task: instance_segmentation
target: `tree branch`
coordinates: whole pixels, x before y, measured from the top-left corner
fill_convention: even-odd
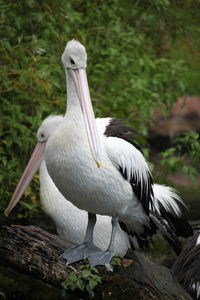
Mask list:
[[[68,275],[75,270],[79,270],[80,265],[85,263],[84,261],[80,263],[76,263],[71,266],[67,266],[66,262],[58,257],[67,248],[73,245],[63,241],[57,236],[49,233],[36,226],[30,226],[12,225],[2,227],[0,233],[0,264],[9,266],[22,271],[51,284],[61,288],[61,282],[65,280]],[[99,267],[99,272],[103,279],[102,283],[95,290],[97,295],[96,299],[123,299],[139,299],[152,299],[191,300],[190,296],[184,291],[172,276],[170,272],[166,267],[158,265],[142,254],[135,251],[130,253],[128,259],[122,259],[123,265],[115,267],[113,272],[107,272],[104,267]]]

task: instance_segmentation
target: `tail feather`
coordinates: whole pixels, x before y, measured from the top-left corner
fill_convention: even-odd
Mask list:
[[[174,229],[156,212],[150,211],[150,218],[154,223],[162,235],[163,237],[169,244],[173,249],[176,254],[177,255],[179,255],[181,253],[182,249],[182,245],[174,231]]]
[[[182,237],[186,238],[193,235],[193,231],[192,228],[189,223],[186,216],[187,214],[187,210],[185,205],[179,196],[174,189],[166,186],[162,185],[155,184],[153,187],[154,195],[154,204],[155,212],[161,216],[168,224],[174,231],[176,235]]]
[[[153,186],[154,199],[153,197],[153,208],[150,209],[149,214],[149,220],[150,218],[149,226],[143,226],[143,233],[138,234],[133,229],[126,225],[124,221],[121,220],[119,223],[121,228],[130,235],[130,241],[133,249],[144,248],[148,248],[150,239],[155,233],[159,230],[163,237],[169,244],[173,249],[178,256],[182,250],[182,246],[178,238],[179,237],[184,237],[186,238],[193,235],[193,230],[188,221],[186,215],[187,211],[186,207],[183,202],[174,189],[163,185],[155,184]]]

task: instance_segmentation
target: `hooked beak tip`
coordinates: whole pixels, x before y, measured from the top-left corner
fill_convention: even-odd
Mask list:
[[[98,162],[96,163],[98,168],[100,168],[101,164],[100,161],[96,161]]]

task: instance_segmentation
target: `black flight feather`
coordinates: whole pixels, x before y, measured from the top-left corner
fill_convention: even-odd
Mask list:
[[[123,121],[119,119],[111,119],[110,123],[109,124],[106,128],[104,135],[108,137],[114,137],[121,138],[130,143],[142,153],[141,147],[140,147],[135,138],[135,135],[136,131],[132,128],[128,126],[124,125]],[[134,173],[130,181],[131,186],[134,192],[142,204],[144,209],[147,214],[149,214],[149,209],[152,209],[153,205],[152,199],[153,195],[153,188],[152,190],[153,180],[152,176],[149,171],[148,176],[148,182],[138,182],[138,180],[134,177]],[[119,166],[119,170],[123,177],[127,180],[127,176],[126,171],[125,171],[120,167]]]

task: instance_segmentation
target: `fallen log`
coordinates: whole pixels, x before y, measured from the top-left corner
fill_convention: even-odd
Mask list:
[[[66,278],[71,269],[66,267],[66,262],[60,259],[59,256],[64,250],[73,245],[60,239],[57,235],[53,235],[36,226],[30,226],[12,225],[10,226],[2,226],[0,234],[0,263],[5,265],[6,264],[22,270],[25,272],[30,273],[34,276],[47,282],[56,285],[60,285],[60,282]]]
[[[68,275],[73,273],[80,274],[80,266],[87,263],[84,261],[67,266],[66,262],[58,257],[64,250],[73,245],[60,239],[57,235],[53,235],[36,226],[30,226],[12,225],[10,226],[3,226],[0,231],[0,265],[12,267],[14,269],[32,275],[32,276],[59,288]],[[122,260],[122,266],[114,266],[114,272],[107,272],[104,267],[98,267],[99,275],[102,279],[101,283],[95,289],[95,299],[154,299],[191,300],[191,298],[176,281],[172,276],[169,270],[165,267],[155,263],[141,253],[132,250],[126,258]],[[74,295],[77,295],[75,290]]]

